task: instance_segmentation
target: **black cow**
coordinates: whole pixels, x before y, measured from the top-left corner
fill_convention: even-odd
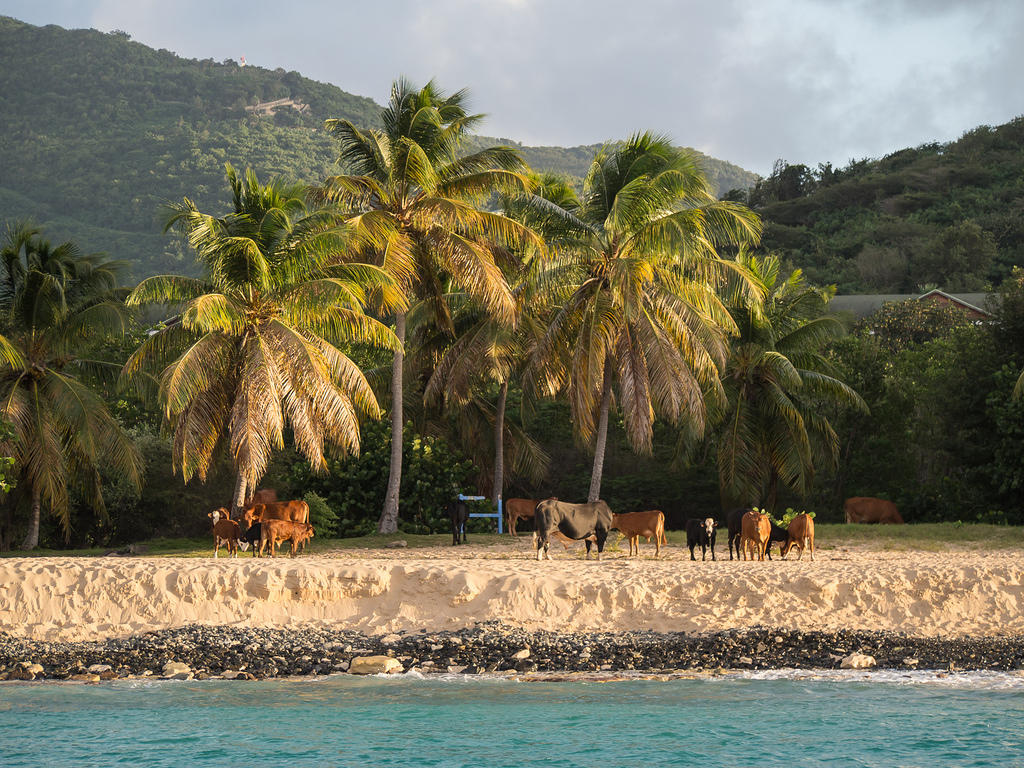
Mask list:
[[[467,543],[466,534],[466,526],[469,516],[469,508],[465,501],[457,498],[448,503],[446,508],[450,518],[453,538],[453,546],[460,544],[460,534],[462,544]]]
[[[253,547],[253,557],[259,556],[258,552],[259,548],[258,545],[261,539],[262,527],[262,522],[256,522],[249,527],[242,536],[241,539]]]
[[[774,544],[778,544],[780,548],[780,554],[782,547],[788,539],[788,531],[771,521],[770,526],[771,526],[769,540],[766,549],[768,559],[771,560],[771,549]]]
[[[586,540],[587,559],[589,559],[593,540],[597,543],[597,559],[600,561],[606,539],[613,524],[613,515],[608,505],[603,501],[579,504],[573,504],[559,501],[555,499],[546,499],[538,504],[535,510],[535,541],[538,561],[542,559],[542,552],[550,561],[549,546],[549,537],[557,531],[572,540]]]
[[[751,508],[736,508],[727,513],[726,520],[728,531],[728,540],[730,556],[730,560],[733,560],[733,549],[735,545],[736,559],[740,559],[740,541],[743,517]]]
[[[710,546],[713,562],[716,558],[714,549],[718,523],[711,517],[703,519],[688,519],[686,523],[687,544],[691,555],[691,560],[695,560],[694,550],[696,546],[700,546],[702,550],[702,561],[706,560],[707,550]]]

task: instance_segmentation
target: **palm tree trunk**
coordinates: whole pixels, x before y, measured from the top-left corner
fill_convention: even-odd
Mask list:
[[[232,519],[238,519],[247,499],[247,486],[245,476],[240,469],[237,474],[235,489],[232,500],[231,515]]]
[[[608,423],[611,397],[612,363],[610,356],[606,356],[603,377],[602,393],[595,447],[595,453],[590,487],[588,495],[588,502],[597,501],[600,497],[600,493],[607,438]]]
[[[494,479],[492,490],[492,498],[496,506],[503,492],[503,459],[504,449],[503,445],[504,431],[504,421],[508,388],[508,381],[504,380],[501,385],[497,402],[494,439],[495,446]]]
[[[32,494],[31,511],[28,533],[21,546],[22,550],[31,550],[38,547],[39,539],[40,518],[41,504],[41,493],[39,488],[33,488]]]
[[[403,373],[406,318],[404,311],[396,314],[396,335],[401,345],[394,355],[392,369],[391,400],[391,446],[390,469],[385,501],[378,527],[380,533],[393,533],[397,531],[402,464],[403,430],[404,426],[403,407]]]

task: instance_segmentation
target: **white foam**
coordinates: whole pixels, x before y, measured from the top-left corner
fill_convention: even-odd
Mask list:
[[[778,680],[789,680],[835,682],[860,682],[905,685],[926,685],[953,688],[997,690],[1024,690],[1024,672],[980,671],[961,671],[949,672],[938,670],[823,670],[777,669],[760,671],[744,671],[726,675],[721,679]]]

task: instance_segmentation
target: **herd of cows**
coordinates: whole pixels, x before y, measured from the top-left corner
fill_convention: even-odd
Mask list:
[[[551,539],[559,539],[567,546],[572,542],[585,541],[588,560],[594,544],[600,561],[609,532],[616,529],[629,541],[630,555],[639,554],[639,539],[655,540],[656,557],[660,557],[661,545],[666,543],[664,513],[658,510],[614,514],[605,501],[574,504],[551,498],[542,500],[517,498],[507,500],[504,505],[509,533],[516,537],[518,521],[527,519],[533,523],[533,536],[538,560],[551,559],[549,550]],[[726,515],[730,560],[737,558],[757,560],[771,559],[771,546],[777,542],[783,560],[796,547],[800,560],[806,548],[814,561],[814,517],[806,513],[797,514],[785,528],[775,524],[763,510],[754,507],[735,509]],[[845,502],[844,510],[847,523],[903,524],[902,520],[893,502],[869,497],[852,497]],[[685,529],[691,560],[696,560],[695,549],[700,546],[703,561],[710,548],[712,560],[716,560],[715,545],[718,523],[713,517],[687,520]],[[454,545],[467,542],[465,529],[469,514],[466,502],[457,498],[448,504]]]
[[[655,543],[657,558],[666,542],[664,513],[658,510],[614,514],[605,501],[575,504],[554,499],[517,499],[506,501],[505,510],[510,534],[515,538],[519,521],[532,521],[534,544],[538,560],[551,558],[549,549],[552,538],[560,541],[567,547],[573,542],[585,541],[587,560],[596,543],[597,559],[601,559],[609,532],[616,530],[629,540],[630,556],[639,555],[641,537]],[[274,489],[258,490],[244,505],[239,520],[231,519],[229,509],[221,507],[209,513],[214,541],[214,557],[223,545],[232,557],[252,546],[253,556],[274,555],[277,547],[287,541],[293,557],[315,534],[309,519],[309,507],[305,501],[278,501]],[[758,560],[771,559],[771,547],[777,543],[783,560],[796,547],[799,560],[806,549],[814,561],[814,524],[812,515],[802,513],[793,518],[786,528],[776,525],[763,510],[754,507],[735,509],[726,515],[730,558]],[[844,509],[847,523],[902,524],[903,520],[893,502],[867,497],[855,497],[847,500]],[[696,560],[695,551],[699,546],[704,561],[709,550],[714,561],[718,520],[708,518],[687,520],[685,529],[691,560]],[[454,545],[465,543],[469,508],[464,500],[456,499],[447,505]]]

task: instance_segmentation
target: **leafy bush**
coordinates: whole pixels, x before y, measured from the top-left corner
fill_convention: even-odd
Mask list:
[[[339,518],[324,498],[315,492],[306,492],[304,499],[309,508],[310,522],[313,526],[317,536],[325,538],[333,537],[336,533],[336,529]]]

